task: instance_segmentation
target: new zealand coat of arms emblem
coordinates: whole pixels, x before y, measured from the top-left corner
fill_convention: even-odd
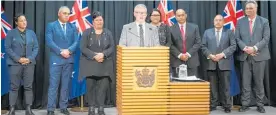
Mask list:
[[[154,85],[155,79],[155,69],[153,69],[151,70],[145,67],[144,69],[140,70],[136,69],[135,74],[135,75],[137,79],[137,80],[136,82],[139,87],[144,87],[144,88],[148,87],[152,87]]]

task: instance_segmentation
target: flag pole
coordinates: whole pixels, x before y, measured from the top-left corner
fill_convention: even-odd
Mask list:
[[[88,112],[88,108],[86,107],[84,107],[84,101],[83,94],[80,98],[81,103],[80,106],[81,107],[75,107],[71,109],[71,111],[76,112]]]

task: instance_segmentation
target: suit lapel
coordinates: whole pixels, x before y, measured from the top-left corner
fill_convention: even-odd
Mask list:
[[[27,45],[32,42],[29,40],[33,38],[29,35],[29,31],[26,30],[26,43]]]
[[[61,26],[59,22],[60,21],[56,21],[56,24],[55,24],[58,29],[59,32],[59,34],[60,32],[63,37],[62,39],[65,39],[65,35],[64,34]],[[67,26],[67,25],[66,24],[66,26]]]
[[[220,41],[219,46],[220,48],[221,44],[223,44],[223,43],[226,39],[225,38],[226,30],[223,28],[222,32],[221,35],[222,33],[219,43]]]
[[[152,28],[148,26],[150,25],[146,23],[145,24],[145,31],[144,29],[145,35],[145,41],[144,39],[145,43],[145,46],[150,46],[149,42],[150,44],[150,39],[153,39],[148,37],[152,37],[150,35],[152,32]],[[147,44],[146,45],[146,43],[147,43]]]
[[[175,27],[176,36],[177,35],[179,36],[176,38],[180,38],[182,40],[183,39],[182,36],[180,29],[179,24],[176,24]]]
[[[19,42],[22,48],[23,46],[23,42],[25,41],[23,41],[21,36],[20,33],[19,29],[17,27],[16,31],[17,29],[16,33],[17,35],[15,36],[19,36],[14,38],[17,39]]]
[[[187,21],[186,24],[185,35],[185,39],[189,39],[188,38],[188,33],[193,33],[191,32],[192,30],[190,25]],[[186,40],[186,41],[187,41],[188,40]]]
[[[257,27],[259,23],[258,20],[259,22],[259,17],[257,15],[254,22],[254,25],[252,31],[252,36],[254,35],[256,27]],[[254,37],[252,37],[252,38],[253,38]]]
[[[70,32],[69,30],[72,28],[70,28],[68,23],[66,23],[66,37],[65,35],[66,38],[65,39],[69,41],[69,37],[70,39],[69,34],[70,36],[69,31]]]
[[[129,32],[135,36],[139,38],[139,35],[136,24],[134,21],[132,24],[131,22],[131,27],[129,28],[128,29]]]
[[[213,28],[212,31],[212,38],[214,39],[210,39],[215,43],[214,47],[217,47],[217,42],[216,37],[215,28]]]

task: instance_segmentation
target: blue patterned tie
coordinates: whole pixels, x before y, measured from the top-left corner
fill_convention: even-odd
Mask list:
[[[65,24],[62,24],[62,28],[64,35],[66,35],[65,26]]]

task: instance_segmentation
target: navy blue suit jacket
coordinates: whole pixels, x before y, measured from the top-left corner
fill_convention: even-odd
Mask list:
[[[24,50],[26,50],[26,58],[30,59],[31,63],[29,64],[33,65],[36,64],[36,60],[35,59],[38,53],[39,49],[38,45],[38,41],[36,35],[32,30],[26,29],[26,49],[23,48],[24,41],[23,40],[21,37],[20,32],[18,29],[19,28],[16,28],[9,31],[5,39],[5,48],[7,56],[7,60],[6,60],[8,65],[21,65],[18,61],[23,55]]]
[[[75,62],[74,61],[74,53],[78,45],[79,40],[78,39],[77,29],[76,29],[75,25],[74,25],[70,23],[66,23],[66,35],[64,34],[61,26],[58,20],[48,24],[46,30],[46,44],[50,49],[50,62],[50,66],[53,65],[61,65],[71,63]],[[71,51],[71,56],[68,58],[67,59],[65,58],[60,54],[62,49],[69,49],[70,53]]]

